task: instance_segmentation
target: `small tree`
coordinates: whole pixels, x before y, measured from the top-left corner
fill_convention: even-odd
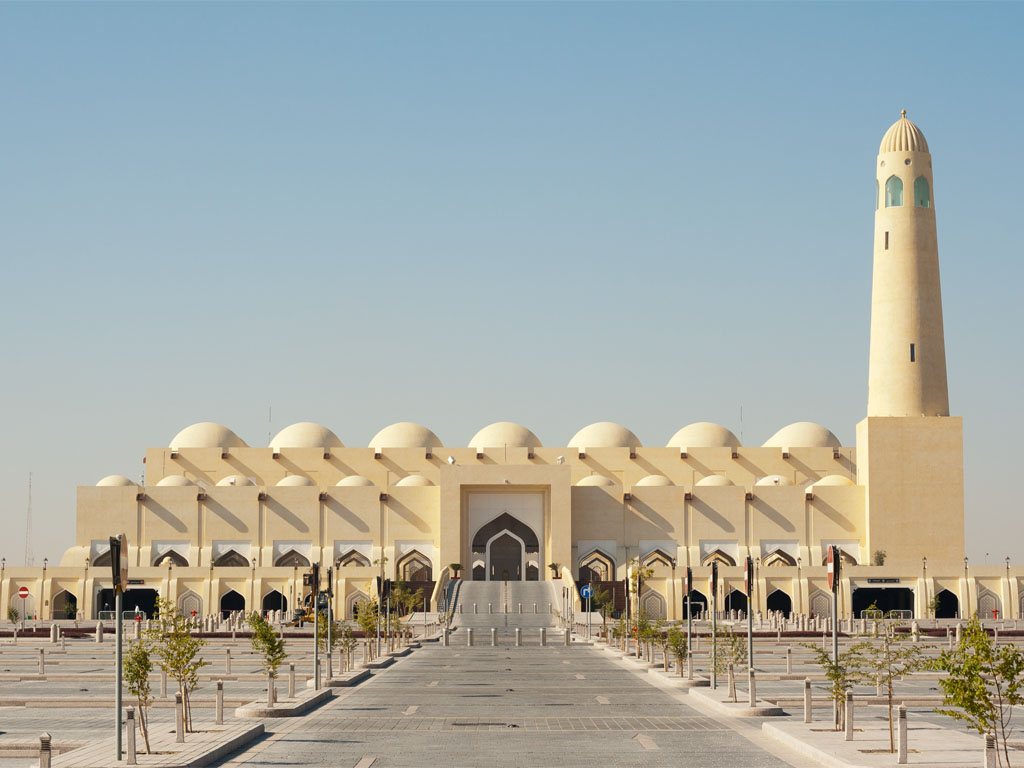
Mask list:
[[[123,661],[123,680],[130,693],[136,698],[139,725],[144,741],[146,753],[150,753],[150,746],[148,728],[148,710],[153,700],[151,692],[150,677],[153,666],[150,654],[151,649],[148,641],[143,638],[130,645]]]
[[[287,655],[283,638],[277,635],[272,626],[260,613],[255,611],[247,617],[247,622],[252,629],[251,644],[254,651],[262,656],[262,665],[264,672],[276,677],[277,671]]]
[[[463,569],[463,565],[460,563],[451,563],[448,567],[453,573],[453,578],[458,579],[459,577],[459,572]]]
[[[357,604],[357,621],[364,633],[364,637],[368,638],[372,635],[376,635],[378,623],[378,602],[373,598],[372,600],[360,600]]]
[[[833,702],[835,715],[834,720],[834,730],[840,730],[840,721],[839,714],[844,705],[846,692],[851,689],[860,679],[856,663],[856,652],[853,647],[839,653],[838,659],[833,659],[831,652],[813,644],[801,644],[814,653],[816,661],[823,671],[829,683],[829,695]]]
[[[608,614],[614,603],[612,591],[605,589],[594,588],[591,599],[591,610],[597,610],[600,614],[602,618],[602,627],[607,638],[607,624]]]
[[[729,665],[733,664],[734,670],[739,670],[746,665],[748,660],[746,639],[732,630],[732,628],[723,624],[718,624],[716,634],[718,647],[716,672],[719,676],[727,672]]]
[[[667,641],[666,650],[671,653],[675,659],[679,669],[679,676],[683,677],[683,664],[689,655],[686,632],[676,625],[669,630],[666,637]]]
[[[339,623],[335,621],[330,623],[330,632],[328,632],[328,620],[326,612],[320,611],[317,615],[318,630],[320,647],[325,653],[331,653],[338,642]],[[328,643],[328,636],[330,636],[330,643]]]
[[[849,649],[852,655],[851,662],[863,678],[875,680],[886,685],[890,744],[890,752],[895,752],[894,725],[893,711],[894,703],[893,680],[921,669],[926,664],[919,647],[902,641],[896,636],[894,624],[887,622],[882,627],[876,643],[868,640],[856,644]]]
[[[192,634],[188,621],[182,616],[173,603],[162,598],[157,598],[156,605],[159,617],[150,627],[147,634],[159,667],[177,682],[184,706],[186,730],[192,732],[192,723],[190,701],[190,694],[198,685],[198,671],[209,663],[199,656],[201,648],[206,645],[206,641]]]
[[[1010,767],[1010,759],[1007,743],[1014,706],[1024,703],[1024,653],[1014,645],[997,646],[975,616],[969,620],[959,646],[943,652],[932,665],[934,669],[948,673],[948,677],[938,679],[944,695],[944,707],[934,711],[965,722],[981,734],[992,734],[996,739],[1000,766]]]
[[[558,578],[561,567],[560,563],[554,562],[550,562],[547,567],[552,571],[552,578]]]
[[[346,669],[351,669],[351,656],[356,646],[357,641],[348,625],[341,624],[336,633],[337,645],[345,658],[346,665]]]
[[[13,605],[9,605],[7,612],[7,619],[9,623],[16,624],[20,619],[20,614],[17,608]]]

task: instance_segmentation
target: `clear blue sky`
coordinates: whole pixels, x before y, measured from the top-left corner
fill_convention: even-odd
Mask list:
[[[604,419],[622,422],[653,446],[696,419],[722,422],[756,445],[793,420],[818,420],[850,444],[865,412],[875,156],[881,135],[905,107],[927,136],[934,158],[952,411],[966,418],[968,547],[973,562],[1024,561],[1024,519],[1018,493],[1024,383],[1020,188],[1024,6],[1017,4],[601,4],[4,3],[0,5],[0,317],[4,331],[0,386],[2,555],[21,564],[28,472],[34,472],[35,554],[55,560],[73,540],[75,488],[116,472],[138,479],[145,446],[166,444],[179,428],[200,420],[222,421],[253,445],[294,420],[330,425],[348,445],[364,445],[378,429],[399,419],[423,422],[451,444],[465,444],[478,427],[495,420],[520,420],[549,444],[564,444],[581,425]]]

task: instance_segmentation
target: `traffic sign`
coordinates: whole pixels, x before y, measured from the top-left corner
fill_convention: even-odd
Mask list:
[[[581,598],[588,599],[592,597],[593,593],[593,589],[591,585],[587,585],[581,588],[580,593]]]
[[[18,592],[18,596],[22,599],[29,597],[30,593],[28,588],[24,586],[21,586]]]
[[[745,581],[745,593],[749,600],[751,596],[751,591],[754,580],[753,575],[753,563],[752,558],[748,556],[745,563],[744,577]]]
[[[827,581],[829,590],[834,592],[835,590],[837,565],[835,556],[836,546],[829,546],[827,553]]]

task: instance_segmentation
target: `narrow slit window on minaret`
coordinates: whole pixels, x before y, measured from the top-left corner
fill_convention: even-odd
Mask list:
[[[884,234],[884,249],[888,250],[889,248],[889,233],[887,230]]]
[[[910,343],[910,362],[916,362],[915,347],[915,343]]]

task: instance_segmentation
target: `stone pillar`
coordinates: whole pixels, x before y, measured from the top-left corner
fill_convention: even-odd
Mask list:
[[[491,642],[491,646],[497,646],[497,628],[491,628],[490,632]]]
[[[563,632],[564,638],[564,645],[568,647],[571,643],[571,634],[570,629],[566,628]]]
[[[103,643],[103,627],[102,622],[97,622],[95,633],[95,643]]]
[[[515,630],[515,647],[522,647],[522,630],[518,626]]]
[[[786,653],[786,674],[792,674],[793,670],[792,663],[792,648],[787,646]]]
[[[50,642],[53,644],[57,644],[59,637],[59,630],[58,625],[52,623],[50,633]]]
[[[449,647],[450,642],[449,637],[449,629],[444,627],[442,634],[442,647]]]
[[[540,645],[542,647],[546,646],[546,628],[541,627],[539,631]]]
[[[160,698],[167,698],[167,688],[168,678],[167,673],[164,669],[160,669]]]
[[[51,735],[47,732],[40,734],[39,768],[50,768],[51,764]]]
[[[473,647],[473,630],[470,626],[466,630],[467,643],[467,647]]]
[[[218,680],[216,684],[215,724],[219,725],[223,724],[224,694],[224,685],[222,680]]]
[[[728,694],[731,700],[735,702],[737,699],[734,664],[730,662],[728,666]]]
[[[226,647],[225,652],[225,675],[232,675],[231,660],[231,649]]]
[[[267,672],[267,707],[273,707],[274,703],[274,677],[272,672]]]
[[[898,709],[898,755],[897,764],[907,764],[908,758],[908,741],[907,712],[905,704],[901,704]]]
[[[184,743],[185,739],[184,732],[184,715],[182,695],[180,691],[175,693],[175,713],[176,735],[176,743]]]
[[[45,675],[45,654],[44,649],[40,648],[39,650],[38,663],[38,674],[41,676]]]
[[[845,722],[845,741],[853,741],[854,724],[854,700],[852,691],[846,691],[845,698],[844,716]]]
[[[812,706],[811,685],[811,681],[809,678],[805,678],[804,683],[804,723],[812,723]]]
[[[748,678],[749,694],[748,699],[749,707],[756,707],[756,683],[755,670],[751,667],[748,671]]]
[[[288,676],[288,698],[290,699],[295,697],[295,663],[289,663]],[[314,669],[314,675],[316,672]]]
[[[987,768],[997,768],[997,750],[994,736],[990,734],[986,734],[984,738],[985,747],[984,748],[983,765]],[[43,766],[41,761],[40,766]]]
[[[127,765],[137,765],[136,748],[136,737],[135,710],[133,706],[128,706],[126,712],[126,737]]]

